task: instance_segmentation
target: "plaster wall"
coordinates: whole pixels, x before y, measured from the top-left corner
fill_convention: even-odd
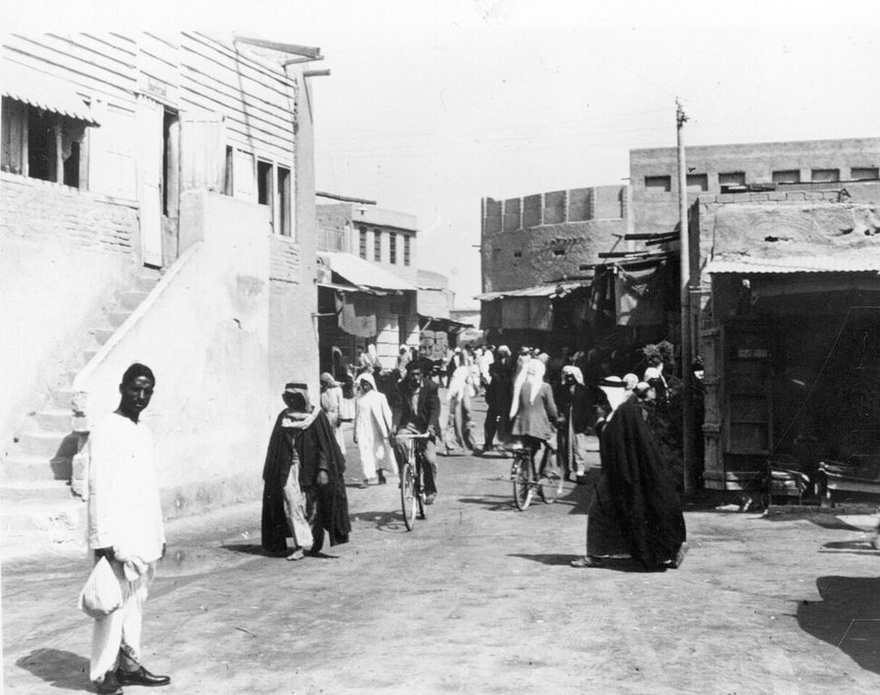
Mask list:
[[[135,360],[150,365],[157,377],[154,399],[143,417],[154,431],[158,475],[166,518],[177,516],[258,494],[262,459],[278,396],[270,381],[269,317],[270,313],[270,238],[267,208],[204,192],[185,193],[181,202],[181,227],[187,231],[190,246],[145,301],[75,380],[74,391],[86,394],[86,411],[91,422],[116,408],[120,375]]]
[[[629,202],[627,186],[612,185],[549,192],[500,201],[485,197],[482,202],[482,240],[481,247],[483,292],[513,290],[565,279],[586,277],[600,261],[599,252],[629,250],[623,237],[629,230]]]
[[[418,290],[418,313],[422,315],[437,318],[449,318],[449,312],[453,305],[454,297],[454,293],[447,289],[443,288],[425,288],[423,287]]]
[[[137,233],[137,210],[129,205],[118,204],[107,198],[54,184],[4,173],[0,177],[0,310],[4,327],[0,345],[0,364],[4,365],[0,390],[0,443],[5,447],[11,440],[24,413],[41,405],[76,348],[82,348],[88,321],[127,281],[134,269],[129,253],[132,239]]]
[[[855,169],[875,169],[880,167],[880,138],[849,139],[687,147],[685,155],[689,175],[695,177],[705,175],[706,188],[702,189],[692,182],[689,186],[689,204],[693,203],[700,194],[721,194],[720,174],[741,173],[746,183],[772,183],[774,171],[797,171],[801,182],[813,182],[815,170],[838,170],[841,182],[853,179]],[[679,222],[677,148],[652,148],[630,150],[630,179],[634,228],[641,233],[659,233],[672,231]],[[669,191],[646,187],[646,177],[669,176]]]
[[[279,386],[290,380],[291,374],[308,384],[315,404],[318,400],[319,362],[317,319],[314,315],[318,309],[316,250],[318,231],[315,190],[314,118],[317,111],[311,79],[302,77],[302,87],[298,93],[298,129],[295,144],[295,196],[299,275],[290,275],[285,283],[273,279],[271,291],[271,305],[270,340],[271,352],[270,369],[273,412],[284,406],[279,397]]]
[[[628,231],[625,218],[564,223],[483,236],[482,252],[483,291],[488,292],[518,289],[569,278],[585,277],[592,272],[592,267],[601,262],[598,252],[626,249],[622,236]]]

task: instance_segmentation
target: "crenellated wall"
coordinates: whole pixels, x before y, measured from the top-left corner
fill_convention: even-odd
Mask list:
[[[588,276],[594,266],[601,261],[597,253],[627,248],[623,237],[627,232],[628,203],[627,188],[622,186],[604,186],[552,192],[499,201],[488,198],[483,200],[482,271],[484,292],[503,291]]]

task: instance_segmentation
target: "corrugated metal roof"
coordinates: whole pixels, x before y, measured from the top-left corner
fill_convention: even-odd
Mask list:
[[[0,75],[0,88],[2,88],[2,95],[25,103],[34,107],[86,122],[94,126],[100,125],[93,117],[89,106],[76,92],[74,87],[70,84],[41,72],[23,67],[9,61],[3,61]]]
[[[332,271],[354,285],[362,287],[401,291],[417,291],[417,287],[413,284],[374,264],[360,258],[352,254],[336,252],[319,252],[319,256],[325,260]]]
[[[554,295],[563,296],[578,288],[591,285],[592,280],[584,280],[580,281],[563,282],[545,285],[536,286],[514,290],[484,293],[476,296],[475,299],[482,301],[492,301],[498,299],[510,297],[549,297]]]
[[[761,258],[744,258],[740,260],[721,260],[709,262],[704,271],[711,274],[736,273],[742,274],[771,273],[810,273],[833,272],[880,272],[880,254],[866,252],[859,257],[836,257],[832,255],[821,257],[804,258],[800,257],[771,259]]]

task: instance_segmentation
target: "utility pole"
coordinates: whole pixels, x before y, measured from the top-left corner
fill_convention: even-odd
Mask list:
[[[690,246],[688,216],[687,174],[684,141],[684,124],[688,120],[680,101],[676,98],[676,112],[679,188],[680,230],[680,272],[681,278],[680,295],[681,317],[681,358],[682,387],[683,489],[687,496],[694,492],[695,484],[694,437],[692,351],[691,338],[691,281]]]

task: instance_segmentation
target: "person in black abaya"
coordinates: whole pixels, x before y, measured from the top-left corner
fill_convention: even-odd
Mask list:
[[[589,509],[587,532],[587,555],[570,563],[581,568],[602,566],[606,559],[631,557],[647,571],[663,571],[680,566],[687,550],[685,523],[680,500],[673,480],[669,479],[659,451],[641,413],[640,406],[619,377],[607,377],[599,382],[599,387],[607,396],[611,411],[606,417],[600,433],[601,471]]]
[[[322,550],[326,530],[331,546],[348,542],[350,526],[344,480],[345,461],[325,413],[310,405],[307,386],[303,384],[288,383],[282,396],[287,406],[278,416],[270,438],[263,473],[264,487],[262,513],[262,547],[271,554],[288,556],[289,560],[300,560],[307,549],[313,556]],[[293,549],[288,555],[287,537],[292,537]]]

